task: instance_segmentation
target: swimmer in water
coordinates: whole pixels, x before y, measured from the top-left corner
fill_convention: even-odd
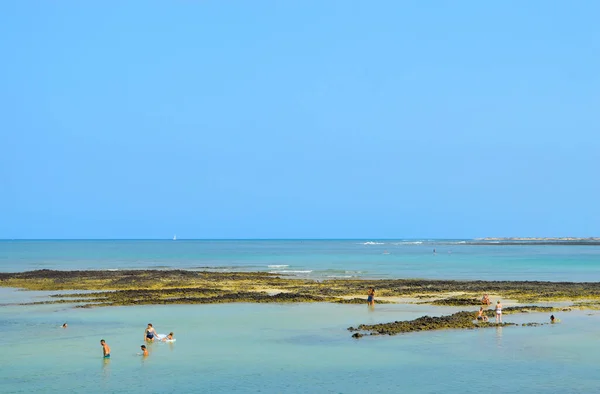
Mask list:
[[[103,348],[103,356],[105,359],[110,358],[110,348],[106,343],[104,339],[103,338],[100,342],[100,343]]]
[[[144,339],[148,341],[153,342],[156,335],[157,334],[151,323],[148,323],[148,325],[144,333]]]
[[[145,345],[141,345],[142,355],[142,356],[147,357],[149,354],[147,349]]]
[[[67,328],[67,326],[68,326],[66,322],[62,325],[62,328]]]
[[[175,338],[172,337],[174,336],[173,332],[170,332],[167,336],[162,339],[162,341],[171,341]]]

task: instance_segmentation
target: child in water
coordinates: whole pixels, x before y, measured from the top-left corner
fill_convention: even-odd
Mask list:
[[[162,338],[162,341],[171,341],[175,338],[172,337],[174,336],[173,332],[170,332],[166,337]]]
[[[141,345],[142,355],[142,356],[147,357],[149,354],[145,345]]]

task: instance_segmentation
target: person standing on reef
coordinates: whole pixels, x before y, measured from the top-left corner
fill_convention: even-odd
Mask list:
[[[153,342],[156,335],[157,334],[151,323],[148,323],[148,325],[144,333],[144,339],[148,341]]]
[[[375,291],[373,287],[370,287],[368,291],[368,306],[374,306],[374,301]]]
[[[103,348],[103,357],[106,359],[110,358],[110,348],[106,343],[104,339],[101,339],[100,343]]]
[[[502,305],[500,300],[498,300],[497,303],[495,310],[496,312],[496,323],[502,323]]]

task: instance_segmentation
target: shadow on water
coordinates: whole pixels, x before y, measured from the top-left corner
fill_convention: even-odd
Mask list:
[[[101,370],[102,374],[102,381],[103,385],[109,384],[108,383],[110,379],[110,359],[104,358],[102,360],[102,366]]]
[[[503,328],[501,326],[497,326],[496,329],[496,343],[498,348],[502,348],[502,332]]]

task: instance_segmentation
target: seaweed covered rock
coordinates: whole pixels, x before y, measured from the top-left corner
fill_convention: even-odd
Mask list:
[[[357,297],[348,299],[346,298],[342,299],[338,299],[334,301],[333,302],[341,304],[367,304],[367,299],[365,298],[355,298]],[[393,302],[382,300],[376,300],[375,303],[378,304],[390,304]]]
[[[433,301],[429,304],[435,305],[446,306],[463,306],[480,305],[482,301],[475,298],[453,297],[447,298]]]
[[[448,329],[473,329],[485,327],[508,326],[516,325],[513,323],[504,323],[498,324],[486,322],[474,323],[474,312],[462,311],[450,315],[437,317],[425,316],[409,321],[399,321],[388,323],[369,325],[362,324],[355,328],[351,327],[347,329],[352,332],[365,332],[369,335],[394,335],[417,331],[424,331]],[[360,336],[352,336],[356,338],[360,338]]]

